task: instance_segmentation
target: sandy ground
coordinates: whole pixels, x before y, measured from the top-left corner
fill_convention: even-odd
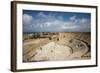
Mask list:
[[[47,44],[46,45],[41,47],[41,48],[39,47],[38,49],[37,47],[36,53],[37,53],[33,58],[32,60],[40,61],[43,60],[62,60],[67,59],[67,57],[71,55],[71,48],[70,48],[66,46],[59,45],[54,42],[51,42]]]
[[[52,61],[57,60],[72,60],[76,59],[74,60],[79,59],[77,60],[90,59],[91,57],[91,52],[87,50],[91,49],[88,47],[83,48],[85,49],[80,49],[80,48],[76,46],[70,45],[69,41],[72,39],[76,39],[79,38],[84,41],[88,43],[90,46],[90,34],[84,33],[86,34],[81,35],[84,37],[77,36],[81,34],[79,33],[65,33],[65,35],[60,37],[62,38],[58,40],[60,41],[50,40],[47,38],[36,39],[32,39],[25,41],[24,40],[23,47],[23,62],[30,62],[43,61],[47,61],[54,60]],[[74,52],[72,51],[75,50]],[[72,49],[73,48],[75,49]]]

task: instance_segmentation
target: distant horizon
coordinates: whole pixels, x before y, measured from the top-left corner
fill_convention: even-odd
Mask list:
[[[22,32],[25,33],[92,33],[90,32]]]
[[[23,10],[23,18],[22,16],[23,20],[22,22],[23,24],[23,32],[91,32],[91,15],[90,13],[86,13],[70,12],[64,12],[48,11],[44,11],[28,10]]]

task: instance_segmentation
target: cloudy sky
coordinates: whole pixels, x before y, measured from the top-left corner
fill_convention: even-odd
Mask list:
[[[22,22],[23,24],[23,32],[90,32],[91,26],[91,21],[90,17],[91,19],[91,14],[89,13],[84,13],[68,12],[63,12],[47,11],[41,11],[27,10],[23,10],[23,18],[22,16],[23,20]]]

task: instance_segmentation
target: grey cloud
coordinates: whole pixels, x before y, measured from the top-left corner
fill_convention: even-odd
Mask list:
[[[50,32],[55,31],[64,31],[68,32],[66,31],[71,32],[77,31],[80,32],[80,31],[83,32],[89,32],[90,30],[90,21],[87,19],[86,18],[78,19],[76,15],[75,17],[75,15],[69,18],[69,21],[63,21],[63,17],[61,16],[58,17],[58,20],[55,15],[56,14],[51,14],[53,13],[46,15],[42,12],[41,12],[37,14],[37,19],[35,19],[31,16],[27,14],[24,14],[23,17],[23,23],[25,26],[24,27],[24,31],[30,31],[34,32],[45,31],[52,31]]]

